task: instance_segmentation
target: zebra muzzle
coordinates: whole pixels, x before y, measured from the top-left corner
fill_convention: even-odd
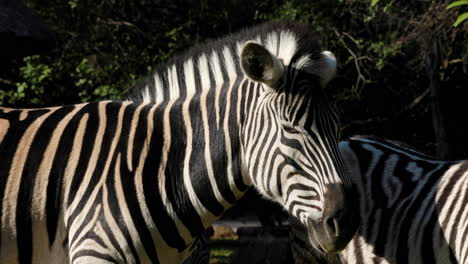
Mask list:
[[[352,198],[353,194],[352,190],[346,190],[346,192],[339,186],[327,186],[328,192],[325,198],[326,201],[332,201],[325,205],[325,209],[321,218],[316,220],[308,219],[307,224],[310,243],[318,250],[323,253],[330,254],[336,253],[344,249],[357,231],[358,225],[358,217],[356,208],[356,204]]]

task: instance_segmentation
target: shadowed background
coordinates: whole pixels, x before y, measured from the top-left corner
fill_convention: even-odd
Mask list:
[[[323,46],[334,53],[338,60],[338,73],[327,89],[341,110],[343,138],[354,134],[370,134],[401,141],[440,158],[449,159],[468,158],[468,127],[463,124],[467,119],[468,78],[467,21],[454,28],[453,23],[460,14],[466,10],[466,6],[448,9],[449,0],[372,1],[368,0],[257,0],[140,1],[120,0],[23,0],[2,0],[0,6],[0,106],[33,107],[69,104],[105,99],[124,99],[130,86],[173,56],[200,42],[219,37],[268,20],[285,19],[305,23],[323,39]],[[281,218],[275,205],[260,199],[253,193],[248,195],[251,202],[245,202],[228,214],[232,218],[251,215],[265,226],[277,226]]]

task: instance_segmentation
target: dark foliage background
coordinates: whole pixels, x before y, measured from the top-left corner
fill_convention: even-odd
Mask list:
[[[309,1],[305,0],[200,0],[196,1],[184,0],[171,1],[87,0],[24,0],[24,4],[40,17],[51,33],[49,47],[25,57],[9,55],[14,47],[1,50],[0,75],[0,104],[5,106],[32,107],[68,104],[95,100],[124,98],[131,84],[174,55],[196,44],[267,20],[282,19],[304,22],[320,35],[325,47],[335,53],[339,61],[338,75],[328,88],[342,111],[343,135],[372,134],[402,141],[444,158],[468,158],[467,130],[463,124],[466,119],[466,100],[468,93],[467,22],[455,28],[452,24],[465,6],[446,10],[449,0],[410,0],[406,1],[332,0]]]
[[[170,1],[152,0],[23,0],[24,7],[18,0],[4,0],[0,6],[0,106],[35,107],[69,104],[104,99],[123,99],[133,83],[150,73],[158,64],[163,64],[172,56],[198,43],[225,35],[243,28],[269,20],[284,19],[306,23],[319,34],[325,48],[333,52],[339,60],[338,76],[329,84],[328,91],[335,99],[341,111],[343,137],[355,134],[371,134],[400,141],[442,158],[451,159],[468,158],[468,129],[466,124],[468,112],[468,57],[467,46],[468,21],[455,28],[452,24],[467,6],[446,9],[451,0],[315,0],[176,0]],[[258,212],[266,225],[275,221],[269,215],[276,208],[266,201],[260,208],[250,197],[241,208],[250,207]],[[37,15],[32,18],[19,12],[12,16],[13,11],[26,7]],[[239,214],[245,209],[237,209]]]

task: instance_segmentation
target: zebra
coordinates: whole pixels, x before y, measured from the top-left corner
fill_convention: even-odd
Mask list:
[[[355,136],[339,143],[339,149],[345,162],[349,166],[353,180],[360,197],[360,227],[348,246],[339,254],[332,255],[322,254],[312,248],[302,233],[304,229],[294,218],[290,218],[290,235],[291,247],[296,263],[468,263],[468,247],[466,243],[468,231],[468,207],[466,206],[468,198],[468,160],[454,161],[439,160],[415,150],[401,143],[372,136]]]
[[[252,186],[267,198],[279,203],[306,226],[312,243],[325,253],[338,251],[345,247],[357,229],[353,185],[338,151],[339,123],[337,109],[321,88],[335,75],[336,62],[332,52],[322,52],[319,43],[306,26],[273,21],[197,47],[158,70],[134,90],[134,95],[125,101],[103,101],[57,107],[30,109],[0,108],[0,206],[1,218],[0,263],[183,263],[197,247],[199,236]]]

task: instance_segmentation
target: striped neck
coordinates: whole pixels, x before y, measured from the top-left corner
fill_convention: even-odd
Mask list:
[[[176,227],[185,245],[189,244],[192,238],[196,236],[209,226],[240,199],[248,188],[249,183],[243,175],[242,170],[242,162],[239,131],[242,118],[240,114],[246,87],[241,84],[242,80],[237,79],[222,89],[210,89],[197,94],[179,97],[168,102],[161,102],[153,107],[153,123],[149,125],[152,129],[148,153],[148,157],[159,157],[158,160],[147,160],[148,170],[143,174],[154,175],[154,167],[158,167],[160,198],[170,217],[175,219]]]

